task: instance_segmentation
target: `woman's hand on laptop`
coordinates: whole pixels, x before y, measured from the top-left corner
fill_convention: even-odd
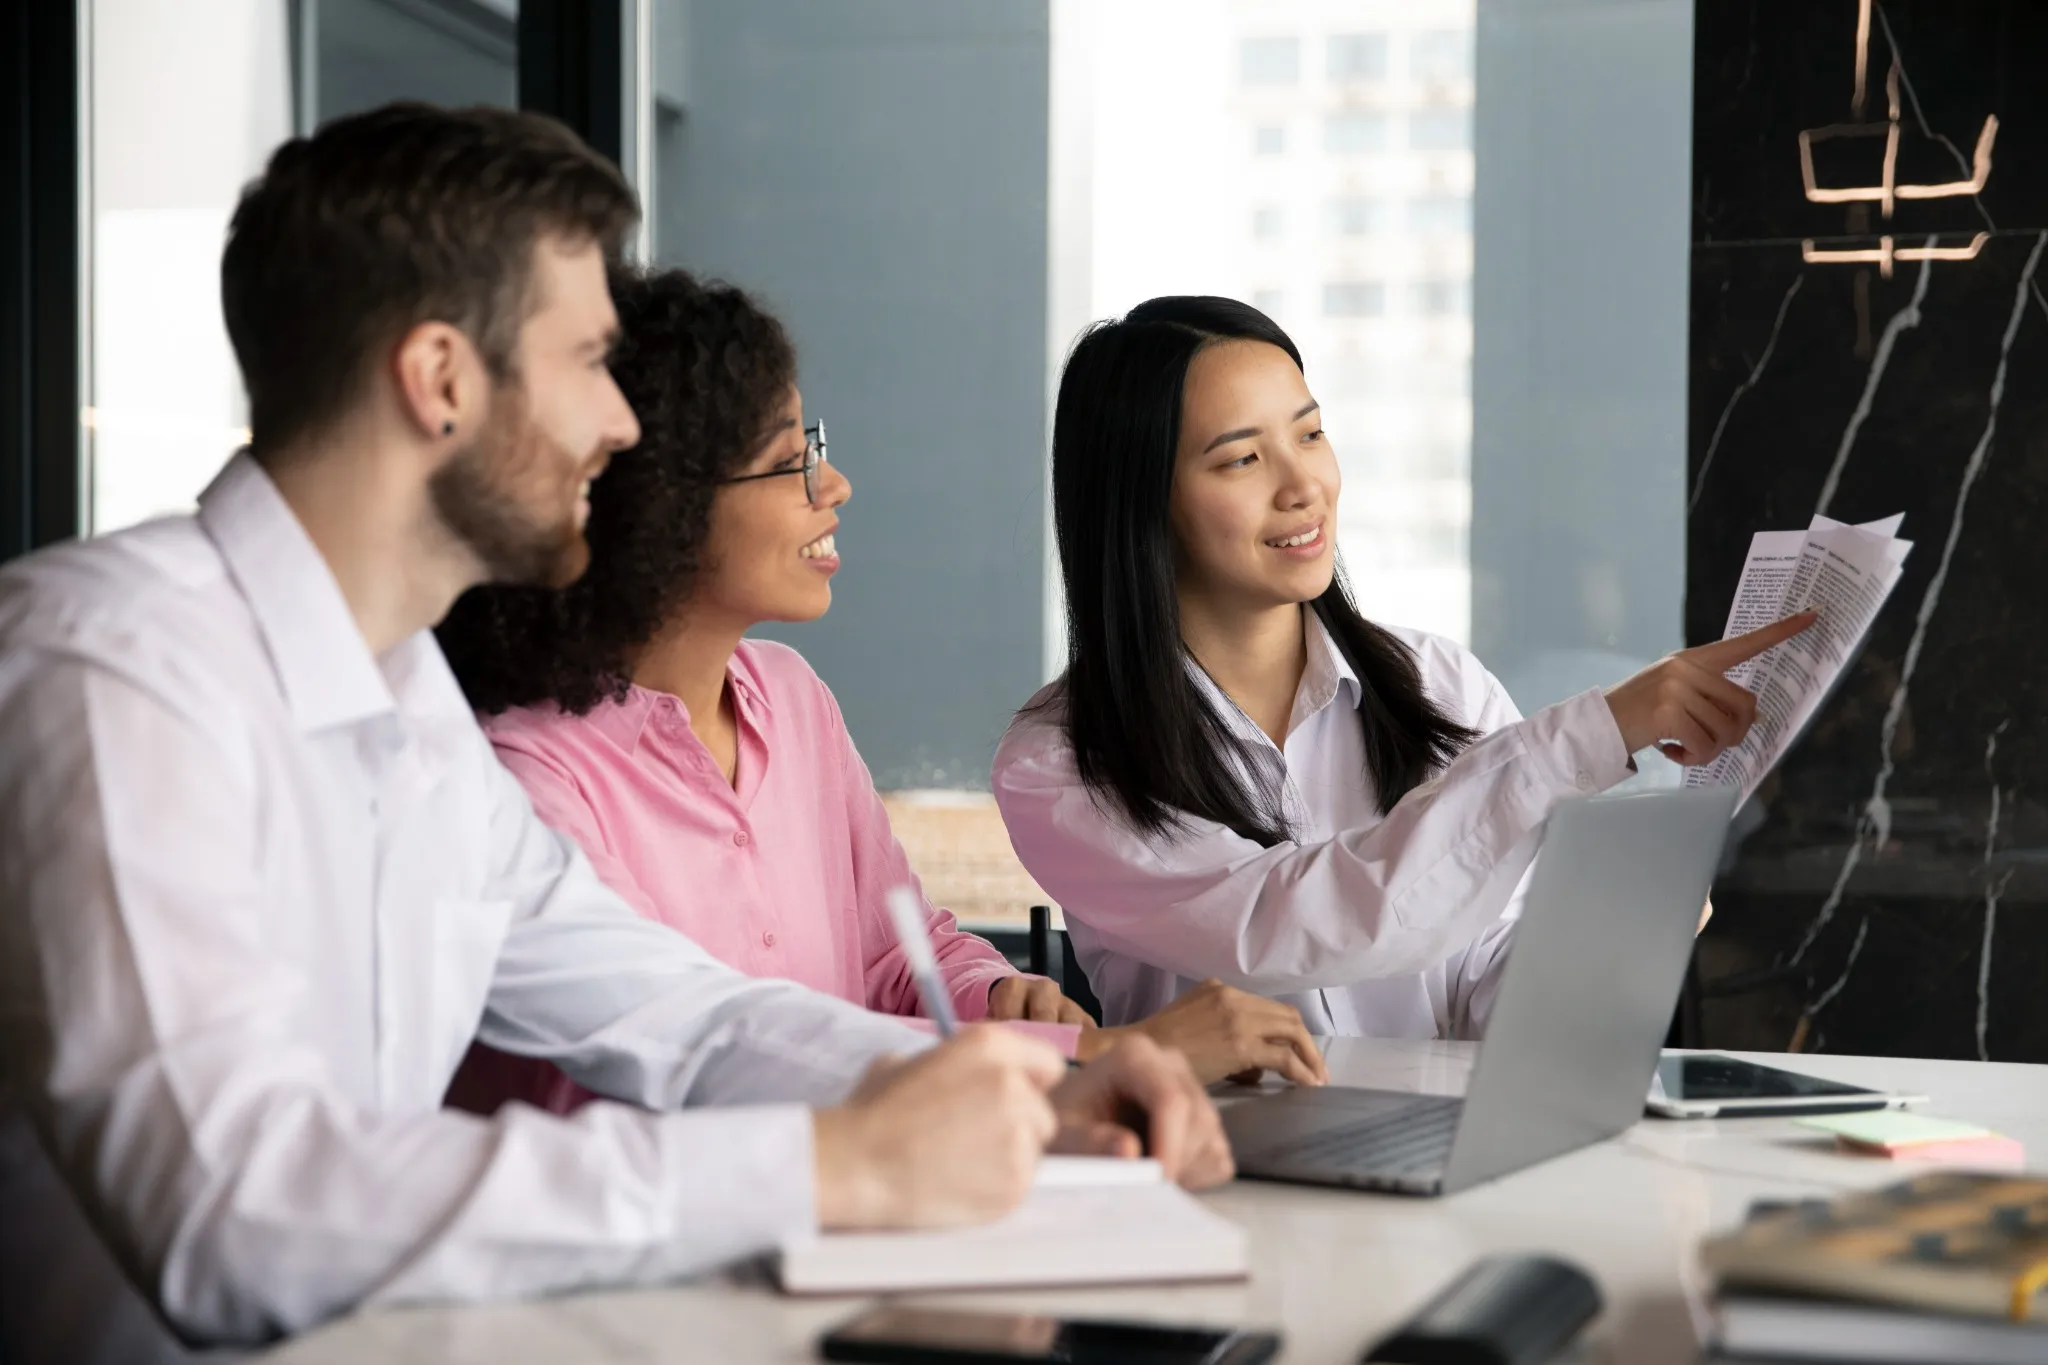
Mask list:
[[[1070,1073],[1057,1049],[1010,1029],[970,1026],[954,1039],[907,1060],[889,1058],[875,1064],[844,1103],[813,1113],[816,1208],[822,1228],[906,1228],[954,1226],[990,1221],[1016,1208],[1030,1187],[1040,1157],[1061,1126],[1050,1094]]]
[[[1725,672],[1803,631],[1818,618],[1807,611],[1739,636],[1676,652],[1610,689],[1605,695],[1625,745],[1631,754],[1653,745],[1675,762],[1686,765],[1706,764],[1744,739],[1756,717],[1756,695],[1725,677]]]
[[[1113,1052],[1126,1039],[1137,1035],[1184,1055],[1198,1080],[1207,1083],[1273,1070],[1296,1084],[1321,1085],[1329,1079],[1322,1056],[1295,1008],[1210,980],[1184,994],[1151,1017],[1132,1025],[1083,1031],[1076,1053],[1083,1060]]]
[[[1145,1153],[1160,1163],[1168,1177],[1191,1189],[1206,1188],[1230,1179],[1235,1174],[1229,1146],[1216,1108],[1184,1056],[1141,1035],[1127,1037],[1105,1055],[1068,1075],[1050,1096],[1061,1126],[1049,1149],[1061,1153],[1134,1157]]]

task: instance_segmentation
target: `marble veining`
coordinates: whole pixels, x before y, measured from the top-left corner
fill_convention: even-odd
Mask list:
[[[1923,652],[1929,626],[1940,603],[1963,532],[1970,497],[1988,457],[2006,385],[2010,352],[2048,235],[2047,229],[2038,236],[2024,268],[2003,336],[1997,369],[1992,382],[1987,423],[1965,466],[1939,563],[1924,593],[1896,686],[1882,722],[1879,766],[1870,797],[1836,885],[1791,961],[1798,963],[1840,904],[1841,894],[1867,841],[1880,848],[1891,839],[1893,813],[1887,790],[1896,771],[1894,745],[1907,702],[1909,689]],[[1846,967],[1842,979],[1807,1011],[1811,1017],[1838,994],[1848,975]],[[1912,309],[1916,314],[1932,261],[1924,262]],[[1852,967],[1869,926],[1866,918],[1848,964]],[[1834,486],[1834,470],[1823,489],[1822,512]],[[1867,411],[1867,400],[1859,405],[1856,426]]]
[[[1845,989],[1855,966],[1863,951],[1870,928],[1870,917],[1866,914],[1859,922],[1856,935],[1841,971],[1836,980],[1809,1005],[1802,1021],[1803,1025],[1815,1018]],[[1795,1040],[1803,1039],[1803,1033],[1794,1033]]]
[[[1700,1006],[1687,1039],[1696,1045],[2048,1061],[2048,787],[2034,791],[2048,757],[2048,507],[2048,89],[2048,7],[2035,0],[1808,0],[1699,0],[1696,12],[1687,639],[1717,638],[1752,533],[1802,525],[1817,511],[1851,522],[1905,512],[1904,536],[1918,543],[1899,587],[1831,698],[1733,830],[1699,956]]]
[[[1922,307],[1932,275],[1933,257],[1922,258],[1913,293],[1908,303],[1888,321],[1878,341],[1862,395],[1851,415],[1823,484],[1814,510],[1817,515],[1826,515],[1831,507],[1856,439],[1869,415],[1878,387],[1889,365],[1900,335],[1922,322]],[[1932,248],[1937,239],[1931,236],[1926,240]]]
[[[1750,375],[1736,388],[1722,410],[1699,466],[1688,505],[1689,512],[1696,506],[1729,421],[1742,398],[1760,381],[1776,349],[1793,300],[1806,280],[1806,273],[1802,272],[1794,277],[1781,302],[1765,345]]]
[[[1989,985],[1994,944],[1998,904],[2013,875],[2009,870],[2000,875],[1993,868],[2003,801],[2003,791],[1998,781],[1995,765],[1998,738],[2010,721],[2002,723],[1987,737],[1984,763],[1986,775],[1991,783],[1991,796],[1985,836],[1985,913],[1979,964],[1976,1039],[1979,1060],[1988,1060],[1988,1019]]]

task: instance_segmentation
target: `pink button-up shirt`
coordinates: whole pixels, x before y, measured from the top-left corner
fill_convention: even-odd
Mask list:
[[[797,652],[779,643],[747,640],[735,652],[728,674],[738,731],[737,785],[730,784],[694,731],[679,698],[640,687],[579,717],[550,706],[513,709],[484,722],[499,759],[523,784],[541,821],[577,839],[604,880],[645,916],[677,928],[723,962],[751,975],[789,979],[877,1011],[906,1017],[922,1014],[914,982],[891,926],[884,897],[897,884],[921,890],[829,689]],[[586,1096],[552,1066],[477,1049],[450,1091],[453,1103],[487,1110],[512,1097],[565,1113]],[[951,913],[925,903],[926,922],[956,1014],[964,1021],[986,1018],[989,987],[1015,970],[987,941],[959,929]],[[1075,1029],[1032,1029],[1073,1053]]]

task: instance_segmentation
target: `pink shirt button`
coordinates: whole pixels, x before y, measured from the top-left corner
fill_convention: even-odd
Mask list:
[[[732,841],[735,846],[743,847],[747,846],[750,841],[749,834],[745,830],[737,831],[732,835]]]
[[[772,931],[763,933],[762,940],[764,946],[773,948],[777,941],[777,936]]]

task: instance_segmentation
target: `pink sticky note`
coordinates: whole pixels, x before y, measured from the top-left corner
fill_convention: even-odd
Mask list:
[[[1978,1125],[1923,1114],[1891,1111],[1873,1111],[1798,1119],[1801,1126],[1835,1134],[1839,1148],[1863,1154],[1940,1163],[2003,1167],[2023,1165],[2024,1152],[2020,1142]]]
[[[2018,1140],[1997,1134],[1988,1134],[1978,1137],[1904,1144],[1886,1149],[1874,1149],[1842,1140],[1844,1145],[1865,1152],[1876,1151],[1895,1160],[1927,1162],[2006,1169],[2023,1167],[2025,1160],[2024,1147]]]

